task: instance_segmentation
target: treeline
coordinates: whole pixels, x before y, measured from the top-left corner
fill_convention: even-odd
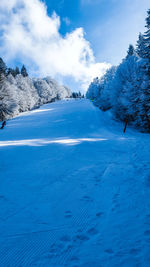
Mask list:
[[[72,92],[72,98],[84,98],[84,94],[82,95],[80,91],[78,92]]]
[[[6,64],[5,63],[1,57],[0,59],[0,76],[4,75],[5,77],[9,75],[10,74],[14,77],[15,77],[19,74],[20,74],[24,77],[27,77],[28,75],[27,71],[24,65],[22,67],[20,71],[18,67],[14,68],[16,69],[11,68],[7,68]]]
[[[38,107],[43,104],[66,98],[72,96],[70,89],[65,86],[60,85],[53,79],[47,77],[43,79],[37,78],[30,78],[24,65],[22,67],[20,71],[17,67],[15,69],[7,68],[5,63],[1,57],[0,60],[0,120],[2,121],[13,117],[17,115],[21,112],[27,111]]]
[[[102,78],[95,78],[90,85],[86,94],[87,98],[93,99],[93,101],[100,109],[105,110],[111,109],[113,114],[115,118],[121,121],[127,121],[142,131],[146,132],[150,132],[150,8],[147,13],[146,24],[146,30],[144,34],[140,33],[135,49],[132,44],[129,47],[126,58],[124,58],[121,64],[117,67],[111,67]]]

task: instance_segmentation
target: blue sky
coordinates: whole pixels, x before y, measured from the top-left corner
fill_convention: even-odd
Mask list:
[[[46,0],[45,2],[48,8],[48,12],[51,13],[54,9],[59,16],[63,19],[63,18],[67,17],[70,21],[70,25],[66,25],[62,19],[62,24],[60,31],[63,35],[64,34],[69,31],[71,31],[77,27],[83,27],[86,33],[86,37],[90,42],[92,48],[97,61],[105,61],[115,65],[119,63],[125,55],[129,44],[131,43],[135,44],[139,33],[144,31],[146,13],[149,7],[150,9],[150,4],[149,0],[91,0],[77,0],[73,1],[69,0]]]
[[[72,90],[79,90],[86,91],[87,87],[94,77],[101,76],[110,65],[116,65],[120,63],[122,58],[126,56],[126,52],[130,43],[135,44],[139,33],[144,31],[146,12],[149,7],[149,0],[78,0],[74,1],[68,0],[9,0],[9,6],[7,0],[0,0],[0,54],[9,66],[21,65],[23,62],[27,67],[28,71],[31,76],[40,76],[38,77],[50,76],[71,87]]]

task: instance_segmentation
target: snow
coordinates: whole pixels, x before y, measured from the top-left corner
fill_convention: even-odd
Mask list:
[[[0,131],[0,241],[0,266],[4,267],[35,266],[64,266],[101,267],[140,266],[145,267],[150,266],[150,167],[149,135],[140,133],[127,127],[127,134],[123,134],[124,125],[113,121],[109,112],[102,112],[86,99],[79,100],[65,100],[47,104],[36,110],[25,113],[7,122],[6,127]]]

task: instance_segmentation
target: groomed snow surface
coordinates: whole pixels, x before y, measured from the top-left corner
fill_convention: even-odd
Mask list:
[[[135,130],[128,128],[126,134],[123,134],[124,125],[113,121],[109,113],[102,112],[88,100],[79,100],[61,101],[43,106],[39,109],[24,114],[7,122],[6,127],[0,131],[0,267],[49,266],[59,267],[64,266],[73,267],[114,267],[118,266],[145,267],[150,266],[150,164],[149,135],[136,132]]]

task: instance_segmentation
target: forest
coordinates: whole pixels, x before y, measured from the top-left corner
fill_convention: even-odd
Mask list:
[[[15,69],[7,68],[5,63],[1,57],[0,60],[0,121],[6,120],[18,115],[20,113],[26,111],[31,110],[40,106],[47,103],[53,102],[56,100],[60,100],[72,96],[70,89],[68,87],[59,85],[55,80],[50,77],[47,77],[43,79],[37,78],[30,78],[26,69],[24,65],[21,67],[21,72],[17,66]]]
[[[124,58],[119,66],[113,66],[106,72],[104,76],[100,78],[96,77],[90,85],[87,92],[86,96],[93,101],[94,104],[104,111],[111,109],[114,119],[116,119],[125,122],[125,121],[137,128],[143,132],[150,132],[150,8],[147,13],[146,24],[146,30],[144,34],[140,33],[135,49],[131,43],[129,46],[126,57]]]

